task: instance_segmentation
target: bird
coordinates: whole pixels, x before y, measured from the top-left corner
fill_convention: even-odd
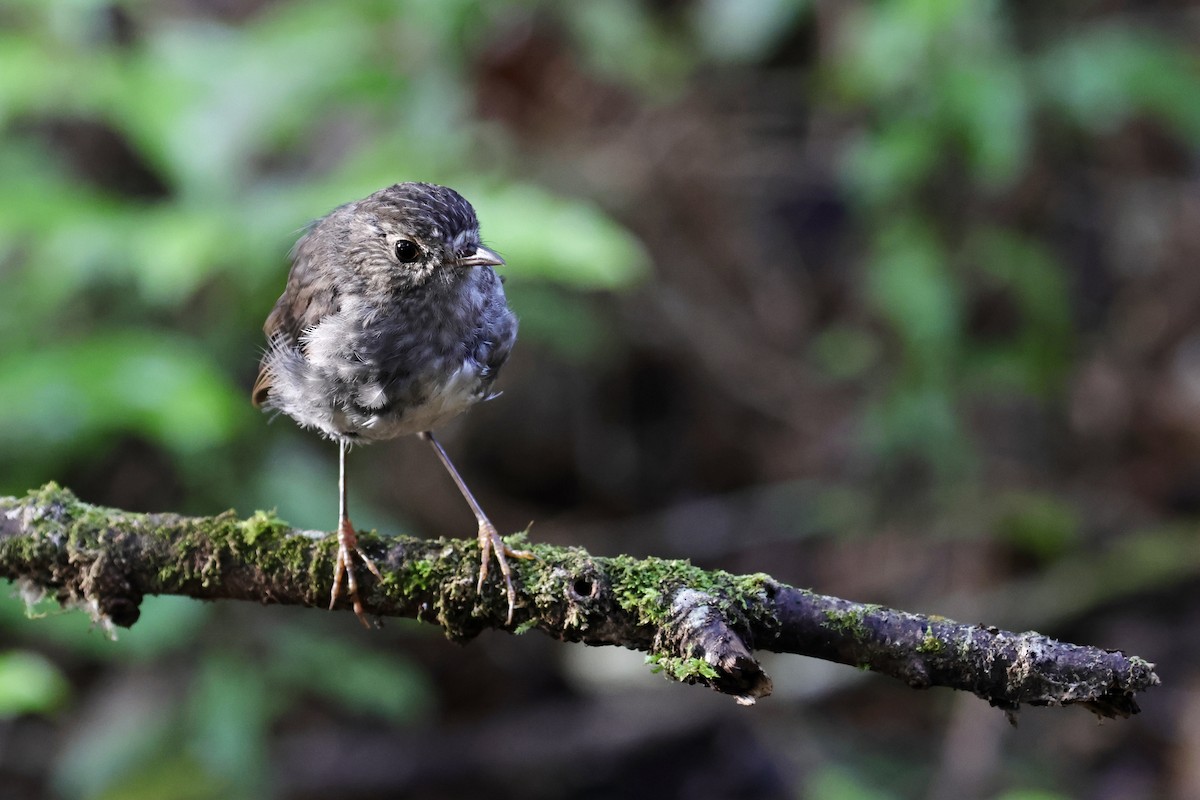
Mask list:
[[[493,556],[504,580],[508,603],[507,625],[512,625],[516,599],[509,558],[530,558],[533,554],[508,547],[483,510],[432,431],[473,406],[496,396],[492,386],[516,343],[518,323],[494,268],[506,264],[499,254],[482,243],[478,219],[472,205],[455,190],[428,182],[400,182],[338,207],[309,226],[290,254],[291,265],[285,288],[263,324],[267,342],[252,391],[254,406],[289,416],[302,427],[316,430],[339,445],[338,549],[329,609],[335,608],[345,586],[357,618],[368,628],[355,571],[355,557],[378,579],[382,578],[376,564],[359,549],[347,506],[346,457],[350,447],[413,434],[429,443],[476,517],[482,557],[476,591],[482,595]]]

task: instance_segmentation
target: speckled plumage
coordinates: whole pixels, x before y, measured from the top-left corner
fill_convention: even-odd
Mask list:
[[[430,431],[491,395],[491,388],[517,337],[517,320],[507,306],[502,284],[492,267],[504,261],[482,244],[474,208],[453,189],[425,183],[400,183],[340,207],[312,225],[295,246],[287,285],[264,325],[268,343],[252,393],[254,404],[281,412],[339,442],[339,545],[330,605],[336,606],[344,578],[356,615],[368,625],[352,561],[357,556],[378,579],[382,577],[374,563],[357,548],[357,536],[347,512],[346,452],[350,443],[375,441],[416,433],[428,440],[476,516],[482,556],[478,588],[482,592],[491,556],[497,559],[508,594],[508,624],[512,624],[516,595],[507,558],[530,556],[507,547]]]
[[[489,395],[496,376],[516,341],[517,321],[507,306],[500,280],[490,265],[458,266],[458,259],[480,252],[479,226],[472,206],[454,190],[429,184],[404,182],[338,208],[314,224],[293,250],[293,264],[286,288],[264,325],[269,343],[254,390],[255,403],[284,412],[303,426],[315,428],[332,438],[362,443],[434,429]],[[420,260],[400,264],[394,251],[397,238],[408,238],[422,249]]]

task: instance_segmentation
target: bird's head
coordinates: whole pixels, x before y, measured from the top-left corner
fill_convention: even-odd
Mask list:
[[[337,226],[340,255],[371,288],[395,291],[424,285],[432,281],[449,284],[459,279],[470,268],[502,265],[504,261],[497,253],[482,244],[477,217],[470,203],[451,188],[423,183],[400,183],[377,192],[362,200],[340,208],[319,224]]]

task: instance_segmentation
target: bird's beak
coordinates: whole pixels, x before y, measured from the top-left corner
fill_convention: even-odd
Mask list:
[[[461,267],[490,266],[501,266],[505,264],[503,258],[495,252],[483,246],[478,246],[473,253],[457,258],[457,265]]]

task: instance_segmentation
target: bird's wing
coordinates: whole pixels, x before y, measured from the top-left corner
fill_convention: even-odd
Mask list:
[[[315,266],[319,261],[306,252],[306,240],[301,240],[296,249],[293,265],[285,288],[263,326],[269,344],[260,362],[258,375],[252,390],[252,401],[257,408],[267,401],[272,382],[272,373],[268,366],[272,351],[280,347],[302,346],[302,335],[324,318],[339,311],[340,299],[336,284],[328,272]]]

